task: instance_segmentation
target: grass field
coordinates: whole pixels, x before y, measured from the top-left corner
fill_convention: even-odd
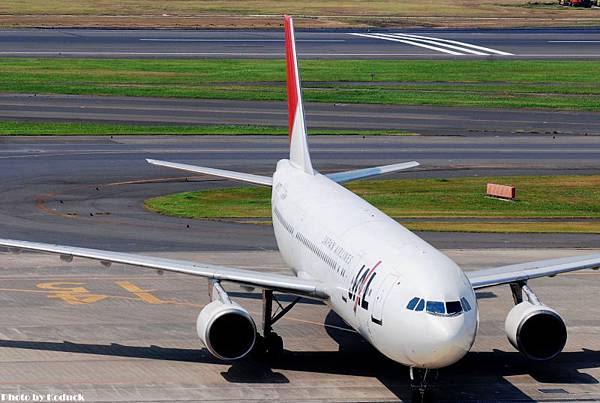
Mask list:
[[[17,121],[0,121],[0,135],[38,136],[51,135],[92,135],[96,136],[111,135],[288,135],[287,128],[264,126],[236,125],[208,125],[204,126],[156,125],[119,124],[79,122],[39,122]],[[388,130],[312,129],[310,135],[411,135],[411,133]]]
[[[575,25],[573,18],[578,18],[577,25],[599,23],[600,16],[592,10],[573,9],[558,6],[557,1],[509,0],[498,1],[482,0],[476,2],[465,0],[432,0],[423,2],[403,0],[399,1],[379,0],[371,1],[347,0],[343,2],[330,0],[297,2],[285,0],[281,1],[253,0],[238,1],[230,0],[168,0],[83,0],[79,1],[55,0],[50,3],[42,0],[0,1],[0,24],[7,26],[79,26],[166,27],[274,27],[281,24],[281,15],[286,13],[298,16],[299,26],[312,27],[429,26],[488,26]]]
[[[600,232],[600,221],[580,222],[568,221],[568,219],[600,218],[600,176],[563,176],[525,177],[392,180],[360,181],[348,184],[347,187],[389,215],[400,220],[408,218],[437,218],[433,221],[408,222],[407,227],[417,230],[493,232]],[[270,218],[270,188],[249,188],[245,187],[173,194],[150,199],[145,202],[147,208],[162,214],[193,218]],[[518,201],[511,202],[485,197],[485,186],[489,181],[517,186]],[[439,218],[483,218],[497,218],[498,222],[445,222]],[[502,223],[501,219],[517,219],[514,222]],[[519,219],[542,219],[528,222]]]
[[[45,0],[20,0],[3,2],[0,6],[0,12],[6,14],[37,14],[110,15],[140,15],[141,9],[145,15],[169,13],[185,15],[200,14],[261,15],[280,15],[284,14],[324,16],[329,15],[355,16],[392,15],[413,16],[417,15],[426,16],[465,16],[463,15],[497,16],[501,9],[505,11],[504,15],[514,12],[523,15],[531,13],[530,9],[551,10],[558,9],[553,2],[549,2],[543,7],[534,7],[533,2],[518,0],[505,0],[501,2],[490,0],[481,0],[474,4],[470,1],[432,0],[425,2],[377,0],[366,1],[362,0],[346,0],[342,2],[331,0],[311,0],[300,3],[293,1],[246,0],[242,1],[230,0],[168,0],[81,0],[76,2],[65,0],[52,0],[52,8]]]
[[[589,73],[598,69],[596,61],[410,61],[330,60],[302,60],[301,64],[305,101],[321,102],[368,103],[491,107],[506,108],[542,108],[571,109],[600,111],[600,88],[596,75]],[[94,94],[103,95],[183,97],[214,99],[258,100],[285,100],[285,72],[284,61],[274,60],[111,60],[69,59],[24,59],[9,58],[0,60],[0,92],[25,93]]]

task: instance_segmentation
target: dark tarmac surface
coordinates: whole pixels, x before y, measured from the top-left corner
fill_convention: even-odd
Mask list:
[[[297,35],[299,56],[303,58],[368,59],[488,58],[527,58],[563,59],[600,58],[600,28],[566,29],[541,28],[536,29],[512,29],[436,30],[416,29],[412,30],[342,31],[298,31]],[[222,57],[241,58],[283,58],[283,33],[279,30],[264,31],[258,30],[223,31],[213,30],[104,30],[82,29],[2,29],[0,33],[0,56],[45,57],[49,56],[84,57],[123,57],[128,58],[149,57],[153,58],[176,57],[195,58]],[[428,39],[411,37],[407,35],[424,36]],[[598,15],[597,9],[588,11]],[[355,36],[355,32],[365,36]],[[430,42],[414,40],[423,39]]]
[[[287,155],[287,137],[230,137],[226,136],[190,137],[42,138],[0,137],[0,219],[3,223],[2,237],[72,244],[119,250],[206,251],[275,249],[271,227],[219,222],[203,222],[156,215],[141,208],[143,200],[153,195],[218,186],[229,186],[229,182],[207,177],[193,177],[193,183],[188,182],[185,173],[147,165],[145,157],[270,175],[277,161]],[[396,174],[396,177],[440,177],[474,175],[555,174],[599,174],[600,137],[591,136],[485,137],[408,137],[314,136],[311,141],[315,166],[324,172],[387,164],[401,161],[418,160],[423,165],[414,171]],[[422,236],[440,248],[547,247],[600,247],[600,235],[576,234],[557,235],[499,234],[457,234],[429,233]]]
[[[306,103],[306,117],[309,128],[396,130],[428,135],[504,135],[545,134],[559,135],[568,134],[600,134],[600,113],[564,111],[493,109],[449,107]],[[206,100],[163,98],[54,95],[26,95],[0,94],[0,120],[43,120],[157,124],[243,124],[287,127],[287,104],[283,102]]]
[[[408,370],[385,359],[357,337],[324,305],[306,302],[299,305],[275,327],[284,340],[286,351],[281,362],[244,361],[230,365],[210,357],[195,334],[195,318],[207,300],[205,280],[114,265],[109,271],[95,263],[77,259],[71,266],[60,263],[57,257],[27,253],[19,255],[1,254],[0,293],[0,393],[82,393],[87,401],[197,401],[201,400],[292,401],[406,401],[409,397]],[[25,138],[0,137],[0,236],[160,255],[286,273],[287,269],[276,253],[271,227],[162,217],[143,210],[142,202],[147,196],[231,184],[201,176],[186,179],[185,173],[148,166],[143,158],[158,158],[263,174],[271,173],[276,160],[287,157],[287,137],[207,137]],[[480,293],[481,324],[474,349],[462,362],[441,372],[437,394],[439,401],[597,401],[600,397],[600,310],[598,272],[581,272],[530,283],[542,300],[563,314],[569,327],[569,340],[564,353],[550,363],[530,363],[510,347],[503,332],[503,321],[512,305],[509,287],[495,287]],[[310,139],[316,167],[328,171],[416,159],[424,166],[396,177],[444,177],[455,175],[599,173],[600,136],[441,137],[314,137]],[[466,269],[593,252],[579,248],[600,248],[600,235],[476,234],[423,233],[424,238],[443,249]],[[232,296],[260,320],[260,295],[227,286]]]

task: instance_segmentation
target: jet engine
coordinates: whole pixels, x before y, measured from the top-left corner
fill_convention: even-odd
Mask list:
[[[511,344],[528,358],[535,360],[550,360],[559,354],[565,346],[567,338],[567,331],[565,323],[559,314],[553,309],[541,303],[529,288],[524,285],[523,290],[527,296],[527,300],[521,302],[514,306],[507,316],[505,323],[505,331]]]
[[[256,339],[256,329],[254,321],[248,312],[243,308],[230,300],[219,284],[215,283],[214,288],[217,292],[212,292],[216,297],[213,301],[204,307],[198,316],[196,324],[198,336],[207,348],[215,357],[225,360],[235,360],[244,357],[253,349]]]

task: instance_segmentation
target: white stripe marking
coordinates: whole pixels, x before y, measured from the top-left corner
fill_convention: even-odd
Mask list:
[[[417,39],[421,39],[434,40],[438,42],[443,42],[462,46],[483,51],[500,55],[509,56],[515,55],[514,54],[489,48],[471,44],[452,40],[415,35],[409,34],[399,34],[408,37]]]
[[[274,39],[197,39],[179,38],[181,39],[173,38],[140,38],[139,41],[162,42],[284,42],[284,40]],[[315,39],[316,40],[306,39],[304,40],[297,40],[297,42],[325,42],[329,43],[334,42],[346,42],[346,40],[341,39],[337,40]]]
[[[0,51],[0,55],[7,56],[22,56],[26,55],[37,56],[233,56],[264,57],[279,57],[286,56],[284,52],[263,53],[243,52],[129,52],[125,51],[121,52],[105,51],[96,52],[82,51],[63,51],[57,50],[55,51]],[[332,52],[326,53],[310,53],[298,52],[298,55],[310,57],[345,56],[352,57],[356,56],[373,57],[409,56],[420,57],[425,56],[430,57],[435,56],[439,56],[443,57],[445,55],[425,55],[421,53],[339,53]]]
[[[416,39],[400,34],[393,34],[388,36],[390,36],[402,38],[411,40],[421,42],[427,43],[452,49],[459,51],[477,55],[484,56],[489,54],[474,50],[463,47],[442,43],[437,41],[422,39]],[[380,35],[385,35],[384,33]]]
[[[436,51],[453,55],[464,55],[463,53],[455,52],[450,50],[437,47],[421,43],[408,40],[397,39],[389,37],[385,37],[376,35],[371,35],[355,33],[352,33],[352,35],[370,38],[375,39],[379,39],[391,41],[404,43],[410,45],[421,47]]]
[[[263,53],[243,52],[129,52],[125,51],[121,52],[102,51],[100,52],[78,51],[63,51],[57,50],[55,51],[0,51],[0,55],[5,56],[82,56],[114,56],[118,57],[149,56],[183,56],[187,57],[200,56],[226,56],[249,57],[282,57],[286,55],[282,52]],[[439,54],[407,53],[394,52],[384,53],[340,53],[332,52],[326,53],[298,52],[298,56],[311,57],[401,57],[437,57],[442,58],[447,55]],[[556,58],[560,59],[577,58],[600,58],[600,53],[571,54],[567,53],[543,53],[541,54],[527,54],[511,55],[517,58]]]
[[[549,40],[548,43],[600,43],[600,40]]]

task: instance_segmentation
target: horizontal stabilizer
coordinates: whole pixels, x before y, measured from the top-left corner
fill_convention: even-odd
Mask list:
[[[338,183],[343,183],[354,180],[367,178],[381,175],[395,172],[415,167],[421,165],[415,161],[409,161],[411,162],[406,162],[382,166],[354,170],[325,175],[330,179]]]
[[[146,159],[147,162],[153,165],[177,169],[185,171],[209,175],[230,179],[243,182],[267,186],[272,186],[272,178],[270,177],[244,173],[218,169],[185,164],[150,159]]]

